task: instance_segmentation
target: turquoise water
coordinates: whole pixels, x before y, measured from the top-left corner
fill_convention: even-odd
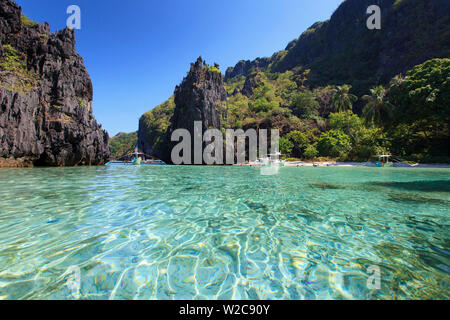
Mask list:
[[[281,168],[279,176],[261,176],[258,168],[238,167],[113,166],[109,167],[14,169],[0,169],[0,299],[412,299],[435,298],[448,299],[450,295],[450,169],[390,168]],[[379,266],[381,285],[379,290],[368,287],[368,267]],[[70,268],[76,267],[80,271],[79,286],[72,286]]]

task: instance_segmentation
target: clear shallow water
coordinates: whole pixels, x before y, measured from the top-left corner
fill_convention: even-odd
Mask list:
[[[450,298],[450,169],[388,168],[282,168],[278,176],[260,176],[258,168],[234,167],[153,167],[114,166],[110,167],[72,168],[0,169],[0,299],[317,299],[391,299]],[[367,289],[368,267],[377,264],[381,271],[381,290]],[[79,291],[67,287],[67,270],[72,266],[79,266],[81,274]]]

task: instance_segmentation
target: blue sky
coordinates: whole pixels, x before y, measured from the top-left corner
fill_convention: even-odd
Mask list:
[[[139,117],[144,113],[167,99],[189,70],[189,64],[201,55],[210,64],[216,62],[220,65],[222,72],[239,61],[272,55],[276,51],[283,50],[290,41],[296,38],[314,22],[328,19],[343,0],[159,0],[93,0],[16,0],[28,17],[39,22],[49,21],[52,32],[65,27],[67,17],[66,8],[74,3],[80,7],[82,20],[81,29],[76,31],[78,53],[83,57],[94,86],[94,116],[112,136],[121,131],[128,132],[137,130]]]

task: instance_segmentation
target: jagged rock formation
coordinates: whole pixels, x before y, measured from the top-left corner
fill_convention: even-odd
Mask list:
[[[67,29],[51,34],[48,23],[42,24],[35,23],[22,16],[20,7],[9,0],[0,0],[0,7],[0,166],[30,166],[37,165],[64,166],[104,164],[110,155],[108,134],[97,123],[92,114],[93,90],[91,80],[80,56],[76,53],[74,31]]]
[[[222,119],[225,115],[225,107],[227,95],[224,87],[222,74],[220,72],[217,65],[211,68],[199,57],[196,62],[192,64],[189,72],[180,85],[176,87],[174,95],[175,108],[171,123],[167,133],[168,142],[174,130],[182,128],[187,129],[190,133],[193,141],[194,137],[194,121],[202,121],[202,133],[208,129],[213,128],[222,130]],[[174,143],[170,143],[171,147],[167,148],[164,157],[165,161],[170,161],[169,157],[169,153],[172,149]],[[194,163],[193,157],[191,162]]]
[[[253,72],[260,70],[268,70],[272,72],[283,72],[290,70],[297,72],[307,69],[312,69],[308,79],[313,86],[332,84],[351,84],[358,95],[364,94],[371,86],[381,83],[386,83],[397,74],[404,73],[412,67],[432,58],[442,58],[450,56],[448,44],[450,40],[450,1],[444,0],[345,0],[328,21],[315,23],[297,39],[288,44],[285,50],[275,54],[270,58],[259,58],[253,61],[241,61],[233,68],[228,68],[225,77],[226,81],[238,76],[248,76]],[[382,17],[382,30],[369,30],[366,26],[367,16],[366,11],[369,5],[380,5]]]
[[[174,99],[175,103],[175,110],[174,115],[171,120],[171,126],[169,132],[181,128],[187,129],[191,132],[195,121],[202,121],[204,130],[211,128],[216,128],[221,129],[221,114],[223,114],[223,106],[220,105],[226,101],[226,93],[223,85],[221,73],[209,69],[200,56],[197,61],[191,65],[191,69],[180,85],[176,87]]]
[[[242,94],[248,97],[250,97],[253,93],[254,88],[255,88],[262,84],[261,77],[262,76],[258,73],[253,73],[248,76],[247,76],[245,80],[244,85],[241,91]]]
[[[261,71],[267,68],[271,62],[271,58],[258,58],[252,61],[247,60],[247,61],[242,60],[237,63],[235,67],[229,67],[226,71],[224,80],[227,81],[230,79],[241,76],[246,76],[253,72]]]
[[[192,140],[194,137],[194,121],[202,121],[203,132],[210,128],[222,129],[222,120],[225,115],[226,93],[224,87],[222,74],[220,72],[217,65],[210,67],[199,57],[197,61],[192,64],[189,72],[180,85],[176,87],[173,102],[168,101],[161,110],[156,110],[160,115],[162,110],[168,110],[165,114],[166,117],[171,114],[170,123],[165,129],[163,124],[158,130],[154,129],[155,113],[151,112],[146,114],[140,119],[139,130],[138,146],[144,152],[158,157],[169,163],[171,162],[170,156],[173,145],[170,140],[173,131],[180,128],[187,129],[191,134]],[[161,129],[166,131],[162,137],[161,133]]]

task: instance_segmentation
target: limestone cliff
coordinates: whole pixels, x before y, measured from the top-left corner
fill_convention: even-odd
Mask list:
[[[297,73],[307,69],[312,70],[308,78],[313,87],[332,84],[351,84],[355,93],[359,95],[366,94],[369,88],[380,83],[385,84],[397,74],[404,73],[411,68],[432,58],[441,58],[448,57],[450,53],[448,45],[450,38],[450,0],[347,0],[342,2],[329,20],[315,23],[297,39],[290,42],[284,50],[276,53],[271,58],[259,58],[252,61],[241,61],[234,67],[228,68],[225,77],[226,81],[239,76],[248,76],[257,71],[283,72],[290,70]],[[381,30],[369,30],[366,26],[367,16],[366,11],[370,5],[378,5],[381,9]]]
[[[226,95],[223,82],[223,77],[219,70],[217,65],[213,66],[207,66],[200,56],[197,61],[192,64],[189,72],[180,85],[176,87],[174,94],[174,102],[172,103],[163,104],[169,112],[162,112],[158,108],[158,114],[163,114],[167,115],[172,114],[167,129],[162,125],[157,127],[162,128],[165,132],[161,137],[161,130],[153,130],[155,120],[157,120],[152,112],[146,114],[140,119],[138,145],[145,153],[154,155],[169,163],[171,162],[170,156],[173,145],[170,140],[173,131],[180,128],[187,129],[191,134],[192,140],[194,136],[194,122],[198,121],[202,122],[203,132],[210,128],[222,129],[222,120],[225,115]],[[170,106],[174,103],[174,109]]]
[[[8,0],[0,0],[0,166],[30,166],[37,165],[64,166],[104,164],[110,156],[108,135],[94,119],[92,111],[93,89],[89,75],[83,64],[83,59],[76,53],[74,31],[67,29],[54,33],[50,32],[49,25],[32,22],[22,15],[20,6]]]

